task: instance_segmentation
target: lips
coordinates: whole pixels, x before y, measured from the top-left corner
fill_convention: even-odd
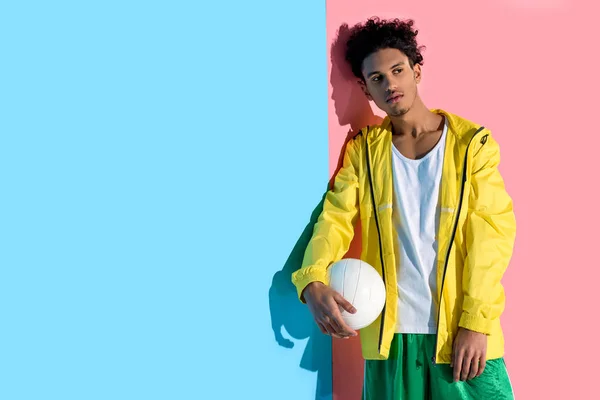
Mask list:
[[[386,102],[391,104],[394,103],[398,102],[403,96],[402,94],[398,93],[394,93],[386,98]]]

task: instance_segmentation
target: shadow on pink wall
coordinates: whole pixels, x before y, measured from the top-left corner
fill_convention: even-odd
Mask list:
[[[362,387],[363,365],[358,338],[347,340],[332,340],[319,331],[307,307],[298,301],[295,288],[291,282],[291,274],[301,266],[304,252],[313,232],[314,225],[322,210],[324,195],[319,204],[314,208],[309,221],[291,252],[283,268],[273,276],[269,293],[269,302],[273,335],[278,345],[287,348],[292,348],[296,345],[290,338],[297,340],[309,339],[300,363],[300,368],[317,373],[315,400],[331,398],[341,400],[359,399]],[[368,100],[363,93],[344,57],[345,44],[349,34],[349,26],[342,25],[331,48],[331,64],[330,83],[333,89],[331,98],[334,104],[337,121],[329,121],[329,135],[345,135],[344,144],[337,156],[337,161],[327,189],[332,189],[334,178],[341,166],[346,142],[366,126],[379,123],[382,119],[373,113]],[[345,257],[359,258],[361,245],[360,230],[360,222],[355,228],[356,235]],[[289,337],[283,335],[283,328]]]
[[[345,60],[345,46],[351,30],[347,24],[342,24],[338,30],[337,36],[332,44],[330,56],[331,66],[330,82],[332,89],[332,99],[338,122],[330,121],[329,128],[330,140],[347,129],[344,144],[337,158],[337,165],[330,181],[331,188],[335,176],[341,167],[346,143],[364,127],[380,123],[382,118],[373,113],[369,102],[359,85],[358,80],[353,74],[349,65]],[[333,400],[348,400],[359,399],[362,390],[363,370],[363,364],[359,339],[357,338],[347,340],[333,340],[332,351]],[[355,227],[356,235],[345,258],[359,258],[361,246],[360,221]]]
[[[330,58],[331,65],[330,80],[330,84],[332,88],[332,93],[331,100],[333,100],[335,112],[340,127],[344,127],[349,126],[349,135],[355,134],[362,128],[368,125],[379,123],[382,119],[373,113],[369,102],[358,83],[358,78],[354,76],[349,64],[345,60],[345,45],[350,33],[350,29],[347,24],[343,24],[338,30],[338,34],[331,47]]]

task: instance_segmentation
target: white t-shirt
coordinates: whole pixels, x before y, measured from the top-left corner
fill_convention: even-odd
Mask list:
[[[434,148],[421,159],[413,160],[404,156],[392,145],[394,197],[393,220],[396,233],[395,248],[398,261],[397,265],[398,289],[399,294],[396,332],[403,333],[434,334],[436,330],[437,315],[436,310],[437,293],[436,276],[437,248],[437,232],[439,224],[439,209],[438,200],[447,131],[447,121],[445,121],[442,136]]]

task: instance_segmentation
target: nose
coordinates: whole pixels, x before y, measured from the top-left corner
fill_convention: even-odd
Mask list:
[[[397,89],[397,85],[393,82],[390,80],[386,78],[385,82],[386,88],[386,92],[389,94],[395,92]]]

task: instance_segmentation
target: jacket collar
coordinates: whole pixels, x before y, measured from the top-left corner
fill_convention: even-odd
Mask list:
[[[445,116],[448,123],[448,132],[456,137],[459,142],[468,141],[480,125],[454,114],[448,112],[442,109],[432,109],[429,111]],[[372,127],[368,130],[367,139],[370,144],[374,144],[380,140],[391,139],[392,132],[391,119],[387,115],[380,124]]]

